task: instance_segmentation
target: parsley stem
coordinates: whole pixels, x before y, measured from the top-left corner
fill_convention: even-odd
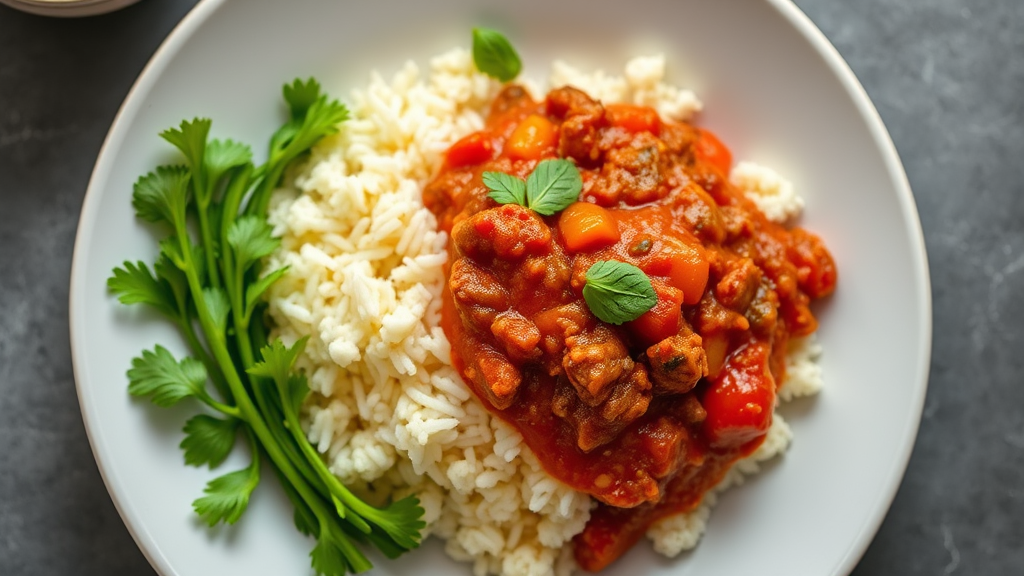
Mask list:
[[[329,496],[329,491],[323,485],[320,479],[310,467],[303,456],[296,448],[293,439],[280,423],[285,419],[280,412],[266,397],[263,384],[258,378],[254,378],[253,388],[259,410],[268,424],[268,428],[275,437],[282,450],[300,473],[315,490],[325,498]]]
[[[218,268],[216,264],[216,244],[213,240],[211,232],[208,211],[208,206],[209,200],[207,197],[206,206],[197,201],[197,210],[202,244],[205,248],[204,253],[208,277],[212,287],[220,288],[221,284]]]
[[[296,413],[288,397],[287,388],[288,382],[276,382],[285,419],[285,427],[290,431],[306,460],[324,484],[330,494],[339,498],[342,502],[351,508],[351,495],[341,482],[327,468],[320,456],[303,436],[302,430]],[[360,521],[356,521],[355,526],[365,533],[370,533],[369,526]],[[345,516],[344,510],[338,510],[339,514]]]
[[[328,529],[333,515],[329,513],[319,495],[307,482],[305,477],[295,468],[249,396],[235,368],[234,362],[226,346],[225,335],[215,324],[204,299],[198,296],[195,301],[200,321],[214,356],[220,365],[236,401],[239,417],[247,423],[274,464],[319,519],[322,531]],[[202,295],[202,288],[195,266],[189,238],[181,220],[175,223],[179,242],[185,263],[186,276],[192,293]],[[331,530],[335,543],[340,545],[343,553],[353,566],[359,565],[363,571],[370,568],[370,563],[348,540],[343,534],[338,534]]]
[[[283,174],[286,162],[280,162],[273,165],[269,159],[263,171],[263,177],[257,185],[256,189],[246,208],[246,214],[252,214],[265,215],[268,209],[271,193],[276,186]]]
[[[204,392],[198,396],[199,399],[212,408],[228,416],[236,418],[242,418],[242,415],[237,407],[226,405],[217,401]]]
[[[177,324],[185,336],[191,350],[198,357],[205,367],[219,395],[226,401],[231,402],[233,398],[222,373],[219,367],[202,344],[196,334],[190,317],[186,316],[185,318],[177,318]]]

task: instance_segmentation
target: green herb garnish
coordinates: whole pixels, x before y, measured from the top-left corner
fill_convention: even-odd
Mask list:
[[[526,182],[512,175],[501,172],[486,171],[482,175],[482,181],[491,191],[488,196],[500,204],[517,204],[523,206],[528,206],[528,199]]]
[[[587,271],[585,277],[586,281],[583,291],[584,298],[591,311],[602,321],[617,325],[634,320],[655,306],[657,302],[657,296],[647,275],[634,265],[618,261],[597,261]]]
[[[268,162],[254,167],[250,147],[228,140],[209,140],[210,120],[197,118],[160,134],[183,153],[183,166],[163,166],[137,180],[132,200],[138,217],[169,230],[152,270],[143,263],[126,262],[108,279],[108,287],[124,304],[145,303],[177,325],[192,353],[179,360],[163,346],[141,352],[128,372],[130,394],[149,397],[158,406],[170,406],[190,397],[202,402],[209,410],[188,420],[182,444],[186,465],[218,467],[232,450],[239,430],[247,438],[252,458],[248,466],[213,479],[192,506],[206,524],[234,523],[241,517],[260,478],[261,460],[266,458],[294,507],[296,528],[318,540],[310,558],[315,572],[332,576],[368,570],[373,566],[355,543],[370,543],[392,559],[419,545],[423,511],[417,499],[408,497],[381,509],[367,505],[340,483],[305,437],[299,422],[299,410],[309,391],[305,376],[294,367],[306,340],[287,346],[278,339],[268,343],[263,294],[287,269],[263,270],[261,261],[279,246],[266,217],[270,193],[278,186],[288,165],[323,137],[334,132],[349,113],[343,105],[321,93],[320,85],[313,79],[284,86],[284,93],[291,117],[271,138]]]
[[[542,215],[550,216],[566,208],[577,200],[582,189],[582,179],[578,169],[572,162],[564,159],[550,159],[539,162],[525,182],[517,177],[500,172],[484,172],[482,176],[483,183],[492,191],[487,196],[501,204],[514,203],[529,208]]]
[[[474,28],[472,32],[473,38],[473,45],[472,49],[475,66],[482,72],[503,82],[511,81],[520,73],[522,66],[519,56],[506,37],[496,30],[485,28]]]

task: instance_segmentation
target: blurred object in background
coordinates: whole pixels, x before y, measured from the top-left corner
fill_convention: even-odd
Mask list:
[[[138,0],[0,0],[1,3],[23,11],[39,15],[65,17],[78,17],[94,15],[110,12],[134,3]]]

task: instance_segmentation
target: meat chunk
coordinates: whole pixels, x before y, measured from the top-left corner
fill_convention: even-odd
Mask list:
[[[690,181],[684,185],[672,191],[669,198],[675,216],[704,243],[719,243],[724,240],[726,234],[721,214],[717,205],[710,195],[694,182]]]
[[[706,419],[707,413],[697,397],[692,394],[686,394],[684,398],[679,410],[684,422],[691,425],[700,424]]]
[[[487,346],[481,346],[478,354],[473,359],[472,365],[467,367],[465,375],[476,383],[478,388],[486,393],[491,404],[498,410],[504,410],[512,404],[522,383],[523,377],[521,370],[512,364],[504,354]]]
[[[570,259],[560,247],[552,246],[550,253],[526,258],[517,269],[517,273],[512,276],[511,281],[513,288],[517,293],[545,295],[556,294],[568,288],[571,274]]]
[[[708,375],[708,360],[702,344],[702,338],[686,326],[679,333],[663,340],[648,348],[646,352],[650,367],[650,378],[653,382],[655,393],[662,394],[684,393],[690,391],[701,378]]]
[[[627,348],[620,338],[605,325],[598,325],[592,330],[583,332],[566,338],[566,352],[563,358],[563,368],[568,379],[575,388],[581,400],[589,406],[597,406],[609,398],[613,391],[612,385],[634,368],[634,361],[630,358]]]
[[[761,269],[749,258],[741,258],[730,263],[728,271],[716,285],[715,290],[718,301],[724,306],[736,311],[742,312],[748,307],[758,290],[762,277]]]
[[[449,282],[449,286],[456,308],[462,317],[467,320],[470,326],[489,327],[498,313],[509,308],[509,297],[505,288],[492,273],[466,258],[455,260],[452,265]]]
[[[537,214],[530,209],[514,204],[506,204],[477,213],[471,217],[456,224],[452,231],[452,241],[458,253],[475,259],[484,260],[496,257],[508,260],[518,260],[527,255],[544,252],[551,241],[551,230]]]
[[[514,110],[526,103],[534,102],[523,86],[516,84],[509,84],[496,96],[491,106],[491,116],[498,116]]]
[[[646,422],[640,429],[640,435],[644,451],[651,460],[651,467],[649,471],[654,478],[662,479],[674,473],[678,468],[680,457],[693,442],[687,428],[675,420],[664,415],[652,421]]]
[[[606,400],[598,405],[591,405],[583,401],[568,382],[561,380],[553,398],[552,411],[558,416],[566,420],[576,432],[578,448],[586,453],[612,441],[630,424],[647,412],[651,399],[651,384],[642,365],[635,365],[628,374],[614,383]]]
[[[541,334],[536,324],[523,316],[518,311],[510,310],[498,314],[491,326],[491,331],[498,343],[502,345],[510,357],[521,362],[537,359],[542,355],[538,345],[541,339]]]
[[[560,128],[558,150],[560,156],[574,159],[581,165],[594,165],[601,157],[599,129],[607,124],[603,106],[578,89],[570,87],[564,87],[552,91],[546,99],[547,113],[558,118],[565,118]]]
[[[621,200],[631,205],[637,205],[652,201],[664,195],[662,175],[660,165],[665,145],[654,136],[648,133],[640,133],[635,136],[630,146],[610,149],[605,155],[605,161],[599,177],[589,191],[599,204],[609,206]]]
[[[745,315],[749,322],[752,331],[764,335],[770,335],[776,328],[778,317],[779,300],[776,294],[767,281],[762,280],[757,289],[755,295],[746,310]]]
[[[712,291],[706,291],[698,305],[697,309],[691,320],[692,324],[698,333],[705,335],[711,335],[720,333],[724,331],[744,331],[749,329],[750,323],[743,315],[724,306],[717,300]]]

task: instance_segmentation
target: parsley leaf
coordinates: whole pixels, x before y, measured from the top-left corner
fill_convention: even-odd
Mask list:
[[[514,176],[500,172],[483,172],[482,181],[491,191],[488,196],[500,204],[517,204],[531,209],[541,215],[550,216],[566,208],[577,200],[582,189],[582,179],[578,169],[572,162],[562,159],[547,159],[538,163],[525,182]]]
[[[254,215],[247,215],[239,218],[233,222],[227,233],[227,241],[236,252],[236,261],[241,270],[245,270],[252,264],[273,252],[280,244],[280,239],[272,237],[272,228],[265,219]]]
[[[249,146],[230,140],[215,140],[209,142],[205,150],[205,161],[208,179],[208,186],[215,186],[228,170],[247,164],[252,160],[252,152]]]
[[[278,382],[288,382],[290,373],[296,359],[305,347],[308,337],[303,337],[297,341],[289,348],[279,339],[261,349],[261,353],[263,360],[252,365],[247,371],[251,375],[268,378]]]
[[[586,283],[583,289],[583,296],[590,310],[602,321],[617,325],[637,318],[655,306],[657,302],[657,296],[647,275],[637,267],[627,263],[618,261],[597,261],[586,272]]]
[[[168,258],[166,254],[161,253],[154,265],[154,272],[158,278],[167,284],[170,288],[174,296],[181,317],[186,316],[185,303],[188,297],[188,281],[186,275]]]
[[[287,347],[280,340],[268,345],[261,300],[270,286],[287,272],[287,266],[266,273],[261,261],[280,245],[267,221],[268,199],[289,166],[321,138],[338,130],[338,124],[349,115],[345,106],[323,93],[317,80],[297,81],[283,87],[289,118],[271,138],[267,162],[255,167],[250,148],[232,140],[209,140],[211,122],[206,119],[187,120],[160,135],[183,153],[183,166],[162,166],[137,180],[131,200],[139,219],[170,225],[171,233],[163,238],[155,265],[128,262],[114,271],[107,284],[123,303],[147,303],[168,316],[182,333],[194,355],[179,361],[161,345],[133,360],[128,374],[130,394],[150,397],[155,404],[168,407],[192,395],[227,418],[201,414],[187,421],[181,446],[187,464],[219,466],[232,450],[239,429],[247,434],[253,459],[249,467],[213,479],[192,506],[207,524],[235,523],[245,511],[252,491],[259,482],[260,458],[264,454],[294,507],[297,529],[318,539],[312,558],[315,571],[333,576],[371,569],[371,564],[355,544],[374,544],[390,558],[418,545],[424,512],[415,500],[401,501],[385,509],[374,508],[349,491],[330,471],[303,431],[298,413],[310,391],[306,376],[294,366],[306,340]],[[208,379],[216,390],[217,399],[205,389]]]
[[[271,138],[268,162],[260,170],[262,179],[245,209],[247,213],[265,217],[270,195],[282,177],[285,167],[293,160],[310,149],[315,143],[325,136],[337,132],[339,124],[348,118],[349,112],[345,105],[336,100],[329,100],[326,94],[321,93],[320,83],[311,78],[305,82],[298,79],[283,88],[284,97],[289,107],[291,119],[277,130]]]
[[[310,107],[320,98],[321,90],[321,86],[317,80],[311,77],[304,82],[300,79],[295,79],[291,85],[286,84],[283,88],[283,95],[289,107],[291,119],[300,121],[307,113]]]
[[[191,122],[183,120],[177,129],[171,128],[161,132],[160,136],[180,150],[185,157],[189,167],[193,172],[193,177],[196,181],[198,193],[201,194],[205,192],[205,174],[203,169],[207,139],[211,125],[211,120],[204,118],[194,118]]]
[[[202,363],[189,356],[178,362],[169,351],[158,344],[153,351],[143,351],[142,356],[133,359],[131,368],[127,373],[129,380],[129,393],[136,396],[152,395],[151,399],[154,404],[164,407],[172,406],[184,398],[205,394],[204,385],[208,375]]]
[[[175,298],[175,294],[170,284],[159,277],[161,269],[157,269],[157,277],[153,276],[148,267],[142,262],[133,263],[126,261],[123,268],[115,268],[112,276],[108,279],[107,284],[110,291],[118,295],[118,300],[125,304],[145,303],[151,306],[163,314],[173,319],[177,319],[181,315]]]
[[[262,295],[268,290],[270,286],[287,273],[289,266],[284,266],[273,271],[267,274],[246,288],[245,299],[245,316],[251,316],[256,306],[261,300]]]
[[[392,503],[377,514],[373,515],[369,518],[389,535],[395,542],[399,546],[406,549],[417,548],[420,530],[425,527],[425,523],[422,519],[423,510],[417,497],[412,495]]]
[[[179,445],[183,449],[186,465],[199,466],[206,464],[211,468],[219,466],[229,454],[234,445],[237,431],[240,421],[234,418],[222,419],[203,414],[199,414],[188,420],[183,430],[186,436]]]
[[[184,222],[188,203],[188,192],[189,172],[187,168],[180,166],[160,166],[153,172],[139,178],[134,186],[132,202],[138,217],[144,220],[155,223],[164,222],[176,228],[178,223]]]
[[[501,172],[486,171],[482,175],[482,182],[492,191],[487,195],[500,204],[507,204],[512,203],[527,207],[526,182],[512,175]]]
[[[202,291],[202,296],[210,316],[215,326],[216,326],[222,334],[226,328],[226,322],[231,309],[230,301],[224,290],[216,288],[204,288]]]
[[[549,159],[540,162],[526,180],[526,188],[529,207],[539,214],[548,216],[564,209],[576,201],[582,189],[582,179],[579,171],[573,163],[564,159]]]
[[[520,73],[522,66],[519,56],[506,37],[496,30],[485,28],[474,28],[472,32],[473,40],[472,52],[475,65],[482,72],[503,82],[511,81]]]
[[[233,525],[241,516],[247,507],[251,493],[259,483],[259,470],[258,461],[254,459],[253,463],[247,468],[226,474],[210,481],[204,491],[206,495],[193,502],[193,507],[199,516],[211,527],[222,521]]]
[[[282,126],[272,137],[270,159],[271,164],[283,165],[310,148],[313,144],[324,136],[337,131],[337,125],[348,118],[348,109],[336,100],[328,100],[327,96],[321,93],[320,85],[315,79],[311,78],[304,83],[297,78],[291,85],[285,85],[283,92],[290,109],[291,121]]]

